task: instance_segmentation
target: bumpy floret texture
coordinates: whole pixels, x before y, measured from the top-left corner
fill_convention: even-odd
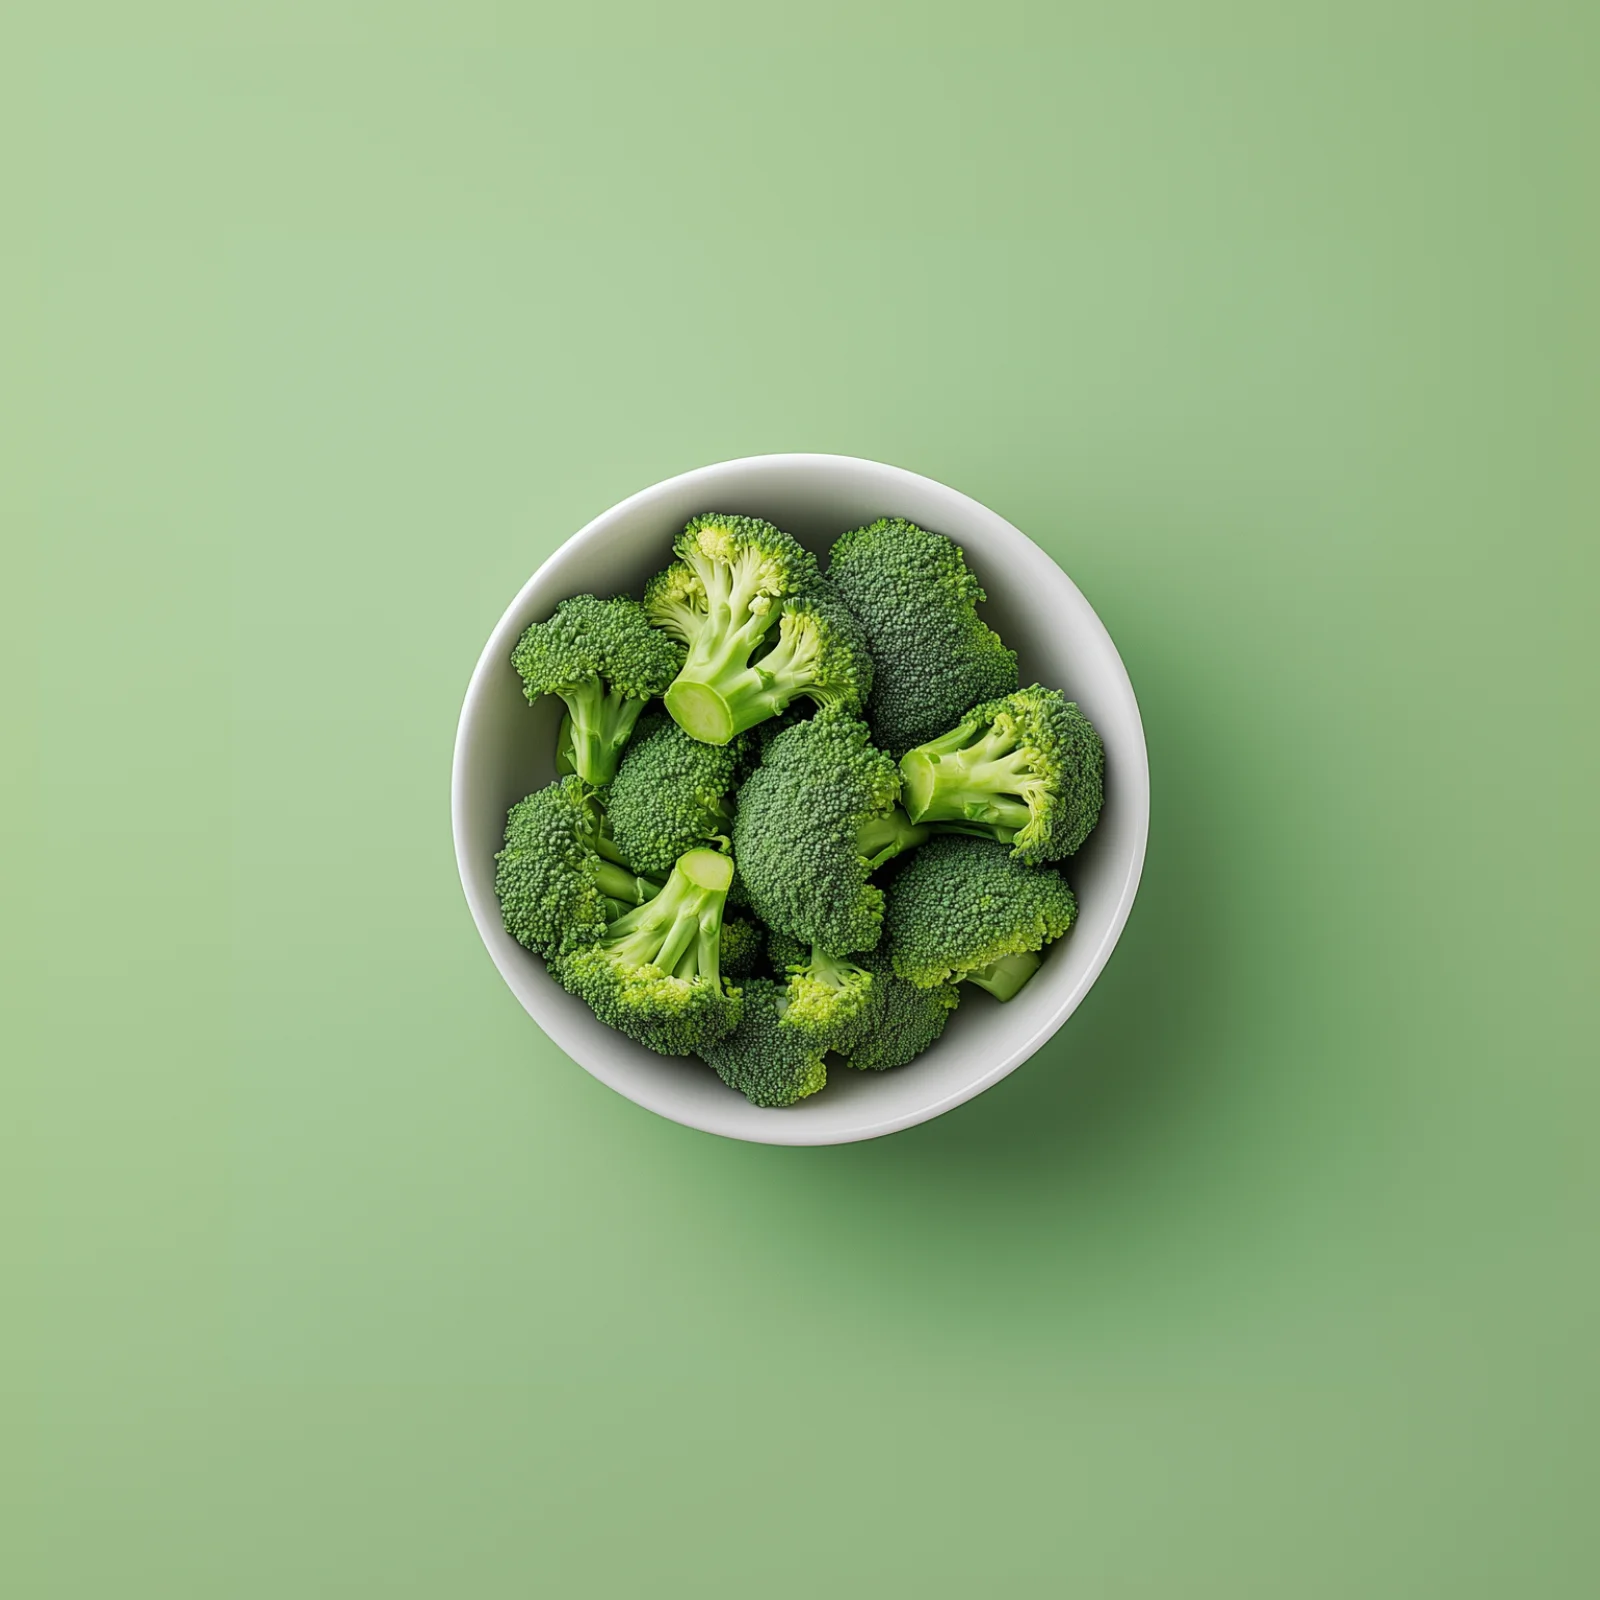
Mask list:
[[[904,1066],[937,1041],[959,1003],[961,991],[954,983],[945,982],[921,988],[899,977],[881,949],[856,958],[871,973],[872,983],[869,1000],[851,1048],[846,1051],[847,1064],[855,1070],[882,1071]]]
[[[777,620],[776,609],[784,599],[815,587],[819,571],[814,557],[789,535],[761,518],[710,513],[692,518],[674,541],[675,562],[647,583],[643,605],[652,624],[692,647],[711,621],[719,635],[745,629],[752,647]]]
[[[608,917],[608,898],[635,903],[654,894],[656,887],[601,857],[596,848],[602,833],[601,817],[591,792],[579,778],[569,775],[515,804],[508,814],[503,849],[496,855],[496,889],[506,930],[523,945],[548,959],[603,937]]]
[[[827,576],[863,626],[876,669],[866,713],[878,743],[896,756],[952,727],[971,705],[1010,693],[1018,687],[1016,656],[977,615],[974,607],[987,596],[965,563],[962,550],[949,539],[901,519],[886,518],[843,535],[832,547]]]
[[[1017,859],[1036,864],[1063,859],[1078,850],[1098,820],[1103,798],[1104,750],[1098,734],[1077,705],[1055,690],[1036,685],[973,708],[954,729],[908,752],[901,760],[907,811],[915,823],[963,825],[1011,844]]]
[[[742,881],[756,915],[770,926],[838,956],[873,946],[878,940],[883,913],[883,892],[868,880],[871,864],[857,845],[866,825],[893,815],[901,786],[895,763],[871,745],[865,724],[837,713],[821,712],[772,739],[762,764],[739,790],[733,850]]]
[[[1007,846],[990,839],[952,835],[933,839],[911,856],[894,880],[885,919],[886,946],[896,974],[921,988],[950,982],[1007,956],[1034,952],[1066,933],[1076,916],[1076,902],[1066,881],[1052,868],[1029,866],[1016,860]]]
[[[742,1012],[740,990],[726,983],[697,977],[684,979],[652,965],[634,966],[617,960],[603,943],[584,947],[561,959],[554,972],[567,990],[583,999],[603,1022],[662,1055],[681,1056],[702,1052],[732,1030]]]
[[[641,603],[625,596],[603,599],[588,593],[563,600],[549,620],[529,626],[513,653],[513,662],[524,681],[526,695],[530,700],[599,678],[624,698],[647,700],[663,693],[682,664],[683,651],[650,622]]]
[[[786,1020],[792,1025],[807,1025],[835,1051],[847,1052],[856,1042],[872,1006],[876,977],[864,964],[851,958],[831,956],[814,946],[808,947],[786,935],[773,933],[768,944],[772,962],[786,982],[788,1005]]]
[[[725,746],[708,745],[692,739],[665,715],[643,718],[605,797],[613,836],[623,858],[640,873],[665,873],[686,850],[705,843],[727,847],[734,815],[733,795],[742,753],[740,742]]]
[[[700,1052],[725,1083],[746,1096],[754,1105],[765,1107],[787,1107],[823,1088],[826,1082],[826,1053],[830,1045],[827,1036],[790,1020],[786,987],[766,978],[751,978],[743,985],[744,1005],[742,1019],[733,1031]]]
[[[723,975],[731,979],[742,979],[757,973],[765,962],[766,932],[757,924],[744,918],[726,917],[722,923],[720,949],[720,964]]]

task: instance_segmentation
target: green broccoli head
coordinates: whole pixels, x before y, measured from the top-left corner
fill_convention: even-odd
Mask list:
[[[693,643],[708,615],[706,593],[694,569],[681,559],[653,576],[645,586],[643,604],[650,622],[687,646]]]
[[[816,946],[807,946],[785,934],[773,932],[769,938],[769,958],[786,979],[788,1003],[786,1019],[790,1025],[806,1026],[828,1041],[828,1048],[845,1053],[854,1045],[871,1008],[876,980],[870,970],[850,959],[831,956]]]
[[[587,594],[564,600],[548,620],[528,627],[511,656],[530,702],[552,693],[564,700],[571,719],[570,741],[572,770],[595,788],[610,783],[622,751],[648,699],[664,692],[684,660],[681,647],[650,623],[641,604],[625,596],[603,600]]]
[[[794,1024],[786,987],[769,979],[752,977],[743,987],[743,1014],[736,1028],[699,1052],[727,1085],[745,1095],[755,1106],[784,1108],[822,1089],[826,1082],[825,1055],[831,1044],[812,1027]]]
[[[880,949],[857,958],[873,980],[869,1000],[863,1013],[853,1045],[845,1053],[849,1068],[866,1071],[882,1071],[904,1066],[937,1041],[960,1000],[960,989],[953,983],[938,983],[931,987],[919,987],[896,975],[886,955]]]
[[[653,623],[689,646],[682,668],[666,693],[667,711],[696,739],[719,746],[784,709],[798,694],[860,707],[871,681],[871,661],[855,618],[821,582],[815,558],[790,536],[766,522],[747,517],[707,515],[692,520],[675,542],[676,563],[647,586],[645,608]]]
[[[496,855],[496,889],[506,930],[523,945],[551,961],[566,951],[604,936],[612,901],[635,906],[655,895],[659,885],[638,876],[609,858],[602,815],[593,795],[580,779],[569,775],[515,804],[508,813],[503,849]]]
[[[866,725],[838,712],[823,710],[772,739],[762,762],[739,791],[733,848],[743,884],[756,915],[770,926],[837,956],[872,947],[878,940],[883,913],[883,892],[868,880],[873,869],[926,836],[897,809],[901,781],[893,761],[871,745]]]
[[[785,602],[769,648],[746,667],[718,677],[714,686],[737,733],[779,716],[796,698],[807,697],[820,706],[834,707],[856,714],[865,706],[875,669],[860,622],[832,589],[819,579],[812,589]]]
[[[720,969],[720,937],[724,900],[733,870],[729,858],[716,852],[696,848],[680,857],[661,893],[608,924],[600,941],[586,944],[562,956],[553,969],[564,987],[587,1002],[601,1020],[663,1055],[687,1055],[704,1050],[737,1027],[742,1007],[741,991],[724,982]]]
[[[932,839],[911,858],[894,880],[884,921],[887,949],[896,975],[924,988],[969,977],[990,977],[1009,993],[992,992],[1007,999],[1027,980],[1037,962],[1010,962],[990,974],[986,970],[1010,958],[1030,957],[1069,930],[1077,911],[1072,889],[1056,870],[1019,863],[1005,845],[990,839],[953,835]]]
[[[954,726],[971,705],[1011,693],[1018,687],[1016,656],[976,614],[975,606],[987,596],[965,564],[962,550],[949,539],[901,519],[885,518],[841,536],[832,547],[827,577],[862,624],[876,669],[867,704],[867,717],[880,744],[897,756]]]
[[[818,573],[815,558],[788,534],[757,518],[708,513],[692,519],[674,541],[675,563],[651,579],[645,590],[644,606],[651,623],[693,648],[707,630],[727,644],[743,644],[748,655],[777,623],[777,611],[785,599],[814,587]]]
[[[908,752],[900,761],[907,814],[917,823],[948,825],[1008,842],[1019,860],[1035,864],[1063,859],[1078,850],[1098,819],[1103,797],[1104,750],[1097,732],[1075,703],[1067,701],[1059,691],[1036,685],[971,709],[952,730]]]
[[[613,834],[623,858],[643,873],[664,873],[682,853],[701,844],[727,848],[734,812],[733,798],[742,752],[740,740],[729,746],[707,745],[693,739],[668,717],[651,715],[642,720],[605,797]]]
[[[720,934],[720,966],[724,976],[735,979],[743,979],[756,973],[763,964],[766,946],[766,933],[758,924],[743,918],[725,916]]]

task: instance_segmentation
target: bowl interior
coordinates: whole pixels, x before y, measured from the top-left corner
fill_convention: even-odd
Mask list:
[[[1148,777],[1144,739],[1132,690],[1114,645],[1085,599],[1051,559],[998,515],[944,485],[879,463],[827,456],[773,456],[723,463],[668,480],[619,504],[565,543],[530,580],[497,626],[470,685],[458,733],[453,792],[457,856],[470,907],[495,963],[524,1006],[553,1040],[601,1080],[647,1108],[706,1131],[765,1142],[807,1144],[867,1138],[917,1123],[973,1096],[1024,1061],[1071,1013],[1099,972],[1128,915],[1142,864],[1148,818]],[[530,708],[508,658],[520,632],[573,593],[634,593],[669,560],[671,537],[690,516],[705,510],[766,517],[820,553],[839,533],[882,515],[900,515],[956,539],[990,596],[982,615],[1019,652],[1022,681],[1057,685],[1078,701],[1102,734],[1107,750],[1106,806],[1093,836],[1065,869],[1079,899],[1080,919],[1022,994],[1004,1007],[970,986],[939,1043],[906,1069],[864,1075],[837,1066],[825,1091],[789,1109],[751,1107],[698,1061],[661,1058],[602,1025],[503,931],[492,884],[508,806],[554,778],[553,747],[561,706],[552,698]]]

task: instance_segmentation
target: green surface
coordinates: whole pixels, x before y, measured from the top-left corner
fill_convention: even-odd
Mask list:
[[[5,253],[5,972],[5,1591],[20,1600],[1073,1594],[1091,1600],[1579,1600],[1598,1591],[1593,899],[1596,325],[1594,15],[1574,6],[1192,7],[596,8],[592,25],[512,7],[47,7],[34,0],[0,47],[10,243]],[[545,1042],[492,971],[463,907],[448,840],[447,773],[458,702],[481,640],[531,568],[590,515],[661,476],[716,459],[783,448],[848,451],[925,471],[997,507],[1062,560],[1119,640],[1146,714],[1156,795],[1146,884],[1121,949],[1072,1024],[1026,1068],[959,1113],[886,1141],[832,1150],[742,1147],[660,1122],[598,1085]]]

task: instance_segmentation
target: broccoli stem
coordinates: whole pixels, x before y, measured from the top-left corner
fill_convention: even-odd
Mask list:
[[[846,957],[834,957],[813,944],[810,951],[809,970],[817,980],[836,988],[842,988],[849,977],[860,970]]]
[[[557,776],[567,776],[575,773],[572,731],[572,717],[570,711],[564,714],[558,729],[554,763]]]
[[[604,860],[626,867],[630,866],[621,853],[610,834],[602,830],[591,836],[590,842],[596,854]]]
[[[760,662],[752,666],[750,656],[780,620],[780,612],[763,605],[753,575],[736,570],[729,579],[720,565],[711,565],[703,575],[709,604],[708,615],[690,647],[683,667],[664,697],[668,712],[691,737],[708,744],[725,745],[740,733],[781,712],[812,679],[817,640],[812,629],[788,630]]]
[[[571,765],[579,777],[596,789],[610,783],[616,774],[622,753],[646,704],[644,700],[629,698],[595,680],[558,691],[570,714]],[[563,752],[558,741],[558,762]]]
[[[714,851],[694,849],[678,859],[667,882],[658,894],[608,925],[604,946],[629,966],[653,966],[682,978],[702,977],[718,982],[720,933],[724,902],[733,871],[731,859]]]
[[[921,844],[930,836],[930,829],[913,825],[904,811],[897,808],[885,816],[871,819],[858,830],[856,841],[857,852],[869,863],[869,870],[875,870],[904,851]]]
[[[1031,752],[1019,750],[1008,736],[991,731],[973,743],[965,744],[965,728],[907,752],[901,761],[906,811],[916,823],[984,823],[992,837],[997,829],[1018,830],[1029,824],[1032,812],[1021,797],[1033,781]]]
[[[1036,952],[1026,952],[1002,957],[981,968],[965,973],[962,979],[984,989],[1001,1002],[1009,1001],[1024,987],[1041,965],[1041,956]]]
[[[632,907],[639,906],[659,895],[661,886],[651,880],[635,875],[624,866],[602,858],[596,873],[596,883],[603,895]]]

